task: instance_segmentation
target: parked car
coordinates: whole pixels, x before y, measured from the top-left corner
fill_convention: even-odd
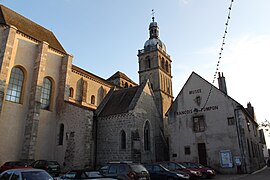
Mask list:
[[[166,168],[160,164],[146,164],[145,167],[148,171],[152,180],[177,180],[190,179],[190,176],[187,174],[183,172],[181,172],[171,171]]]
[[[103,175],[98,171],[94,171],[82,169],[83,170],[73,170],[68,172],[59,178],[60,180],[77,179],[85,179],[83,180],[91,179],[93,180],[94,179],[100,180],[98,179],[107,180],[117,180],[113,178],[108,178]]]
[[[56,161],[41,160],[37,160],[35,161],[30,165],[34,168],[42,169],[46,171],[50,174],[55,177],[55,176],[59,176],[60,172],[60,166],[58,162]]]
[[[28,168],[24,168],[20,169],[13,169],[7,170],[1,173],[0,176],[0,180],[53,180],[53,177],[50,175],[45,171],[40,169]]]
[[[163,166],[171,171],[177,171],[175,172],[179,171],[184,172],[188,174],[189,174],[191,180],[192,179],[197,179],[202,177],[202,173],[196,169],[190,168],[188,168],[179,163],[170,161],[165,161],[167,162],[160,162],[161,166],[162,164]]]
[[[111,162],[113,163],[108,163],[107,165],[100,168],[100,172],[105,176],[107,177],[116,178],[122,180],[150,180],[150,176],[148,172],[145,167],[141,164],[140,163],[126,162]]]
[[[27,165],[27,163],[20,161],[7,161],[9,162],[5,162],[1,167],[0,165],[0,173],[6,170],[11,169],[26,168],[31,168],[31,166]]]
[[[196,169],[202,173],[202,178],[210,178],[215,177],[216,173],[215,170],[208,167],[202,165],[198,163],[190,162],[184,162],[182,163],[185,167],[190,168]]]

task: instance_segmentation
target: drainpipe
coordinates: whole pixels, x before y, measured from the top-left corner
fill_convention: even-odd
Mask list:
[[[94,114],[93,118],[94,132],[93,130],[94,134],[93,132],[94,140],[94,164],[93,164],[95,171],[97,167],[97,134],[98,130],[96,129],[98,129],[97,120],[97,116],[95,115]]]
[[[241,156],[242,162],[244,167],[245,173],[247,173],[246,160],[244,155],[243,142],[241,136],[240,123],[238,121],[238,112],[240,109],[238,106],[235,110],[234,108],[234,115],[236,119],[236,128],[238,137],[239,145]]]

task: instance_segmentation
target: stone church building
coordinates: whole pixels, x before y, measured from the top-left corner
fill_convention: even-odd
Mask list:
[[[165,122],[163,118],[173,99],[172,90],[171,61],[170,57],[166,52],[166,47],[159,38],[159,29],[157,23],[153,20],[149,26],[150,37],[145,43],[144,48],[138,51],[140,84],[136,84],[122,72],[117,72],[107,79],[100,77],[72,64],[73,57],[65,50],[52,32],[4,6],[0,5],[0,124],[0,145],[0,164],[12,160],[22,160],[31,161],[39,159],[57,160],[65,169],[89,167],[93,168],[104,164],[110,161],[128,160],[142,162],[151,162],[158,161],[168,158],[167,153],[168,146],[164,129]]]
[[[106,80],[71,63],[73,57],[65,50],[52,32],[4,6],[0,5],[0,138],[0,164],[13,160],[31,161],[40,159],[57,160],[61,165],[64,171],[75,168],[96,168],[111,161],[120,161],[127,160],[145,163],[165,160],[188,161],[195,161],[204,163],[226,173],[236,173],[235,165],[241,162],[241,171],[246,172],[251,172],[262,166],[259,137],[257,130],[258,126],[251,105],[248,110],[226,94],[225,80],[221,89],[216,88],[194,72],[192,74],[175,100],[173,100],[171,65],[172,61],[166,50],[166,45],[159,39],[159,28],[153,17],[149,25],[149,38],[138,52],[139,72],[139,85],[133,81],[123,73],[118,71]],[[209,87],[213,91],[205,108],[203,104],[208,95]],[[220,161],[220,157],[224,157],[224,161]]]

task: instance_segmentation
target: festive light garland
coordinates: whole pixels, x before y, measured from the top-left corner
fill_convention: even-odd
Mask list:
[[[227,19],[225,24],[225,28],[224,33],[222,38],[222,42],[219,54],[218,61],[216,65],[216,69],[214,75],[214,77],[212,83],[213,85],[217,76],[220,64],[221,59],[222,57],[222,53],[224,49],[225,42],[226,36],[228,32],[229,20],[230,22],[231,17],[231,13],[232,7],[234,0],[231,0],[231,1],[230,5],[228,9],[229,9]],[[204,105],[202,108],[203,109],[206,105],[209,100],[213,87],[213,86],[212,84],[208,95],[208,96]]]

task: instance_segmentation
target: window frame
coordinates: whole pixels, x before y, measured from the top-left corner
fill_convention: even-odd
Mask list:
[[[194,116],[193,119],[193,130],[195,133],[200,132],[204,132],[206,130],[205,117],[202,115],[198,115],[200,116]],[[198,120],[196,123],[195,120],[198,119]]]
[[[9,82],[7,90],[5,97],[5,100],[10,102],[19,103],[17,104],[22,104],[23,94],[24,90],[25,74],[25,70],[18,66],[14,66],[11,71],[9,79]],[[18,83],[13,83],[13,82],[17,82]]]
[[[58,145],[61,146],[63,145],[64,139],[64,125],[62,122],[59,127],[59,134]]]
[[[235,121],[234,117],[229,117],[227,119],[228,123],[228,127],[229,126],[235,125]]]
[[[91,95],[90,104],[95,105],[95,96],[93,95]]]
[[[150,125],[149,121],[146,121],[145,125],[144,126],[144,150],[146,151],[150,151],[151,149],[151,144],[150,129]]]
[[[126,139],[127,135],[126,137],[126,132],[123,130],[121,130],[120,135],[120,149],[122,150],[126,150],[126,146],[127,148],[126,143],[127,142]]]
[[[52,106],[52,101],[53,97],[52,99],[53,89],[53,82],[51,78],[49,77],[44,77],[43,79],[43,83],[41,91],[41,95],[40,99],[41,105],[41,109],[48,110],[50,110]],[[49,85],[49,89],[48,87]],[[45,104],[44,102],[45,100]]]
[[[74,90],[71,86],[69,89],[69,97],[72,98],[74,97]]]
[[[147,56],[145,60],[145,65],[146,69],[150,69],[151,67],[151,60],[149,56]]]
[[[191,155],[191,150],[190,146],[186,146],[185,145],[184,150],[185,155]]]

